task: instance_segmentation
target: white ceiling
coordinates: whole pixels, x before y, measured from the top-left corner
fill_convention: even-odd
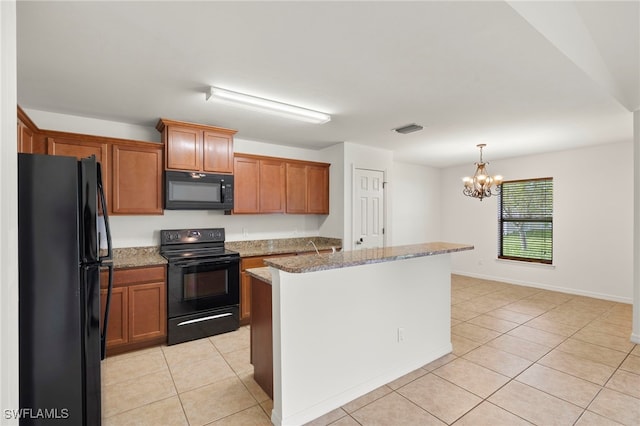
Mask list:
[[[238,138],[318,149],[344,141],[393,150],[397,160],[439,167],[477,161],[477,143],[486,143],[485,158],[489,160],[633,139],[632,112],[640,107],[640,1],[615,2],[334,2],[148,2],[51,2],[17,1],[18,101],[25,108],[152,126],[162,117],[238,129]],[[210,84],[331,113],[333,121],[320,125],[303,123],[223,104],[205,102],[205,92]],[[396,134],[390,129],[412,123],[424,125],[424,131],[407,135]]]

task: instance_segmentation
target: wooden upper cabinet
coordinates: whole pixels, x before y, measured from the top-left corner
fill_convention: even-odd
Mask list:
[[[112,213],[110,185],[111,175],[111,166],[109,160],[109,146],[106,142],[90,141],[59,137],[47,137],[46,141],[47,153],[49,155],[76,157],[78,159],[86,158],[95,155],[96,159],[101,165],[103,186],[107,200],[108,212]]]
[[[233,213],[259,213],[259,184],[260,168],[258,159],[236,156],[234,159],[234,206]]]
[[[114,215],[163,214],[162,202],[163,145],[156,143],[132,141],[74,134],[63,134],[67,136],[47,137],[47,154],[52,155],[72,156],[80,159],[95,155],[97,160],[101,165],[103,182],[109,213]]]
[[[18,120],[17,127],[18,145],[17,150],[21,153],[33,153],[34,149],[34,132],[28,127],[20,120]]]
[[[112,146],[113,177],[111,209],[114,214],[162,214],[162,189],[163,155],[162,144],[155,147],[150,144],[144,146],[132,145],[120,145],[116,144]]]
[[[309,165],[307,168],[307,213],[316,214],[329,214],[329,165]]]
[[[47,137],[47,155],[70,156],[80,159],[90,157],[91,155],[95,155],[97,161],[101,163],[103,170],[108,170],[108,144],[106,143],[70,139]]]
[[[287,213],[307,213],[307,198],[308,192],[307,190],[308,168],[305,164],[297,163],[286,163],[286,209]]]
[[[329,170],[330,164],[245,154],[236,154],[235,159],[235,190],[234,213],[282,213],[305,214],[329,214]]]
[[[22,153],[33,153],[36,151],[35,146],[35,134],[38,130],[34,123],[30,119],[18,105],[17,110],[17,152]]]
[[[207,172],[226,173],[233,173],[234,169],[233,154],[233,136],[218,132],[204,131],[203,136],[203,171]]]
[[[287,169],[286,184],[287,204],[286,209],[287,213],[300,214],[329,214],[329,166],[326,164],[320,164],[300,162],[290,163],[286,165]]]
[[[259,194],[259,198],[260,212],[265,213],[280,213],[285,212],[286,195],[285,194],[285,162],[277,160],[270,160],[260,159]]]
[[[170,126],[167,131],[166,150],[166,169],[172,169],[200,171],[202,168],[201,163],[202,139],[202,131],[192,128],[177,126]]]
[[[160,119],[156,127],[162,134],[162,140],[165,145],[166,169],[216,173],[233,173],[234,160],[233,155],[233,135],[237,132],[234,130],[164,119]]]

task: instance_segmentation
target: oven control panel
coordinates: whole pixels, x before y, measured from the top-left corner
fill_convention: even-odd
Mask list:
[[[196,229],[174,230],[161,230],[161,245],[198,243],[221,242],[225,242],[225,232],[224,228],[209,228],[205,229]]]

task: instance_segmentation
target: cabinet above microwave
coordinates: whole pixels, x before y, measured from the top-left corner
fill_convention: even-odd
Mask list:
[[[208,173],[233,173],[233,136],[237,130],[164,119],[160,119],[156,127],[158,131],[162,132],[162,140],[165,145],[165,170],[178,170]]]

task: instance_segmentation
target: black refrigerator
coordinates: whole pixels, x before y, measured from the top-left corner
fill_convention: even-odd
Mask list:
[[[19,401],[21,412],[20,425],[101,425],[101,385],[100,362],[104,359],[109,302],[112,283],[111,244],[106,205],[102,183],[100,165],[93,157],[80,160],[70,157],[28,154],[18,154],[18,236],[19,258]],[[100,268],[109,268],[108,292],[102,330],[100,326]],[[99,242],[102,237],[107,240],[107,250],[100,251]],[[98,233],[99,220],[104,220],[106,232]]]

